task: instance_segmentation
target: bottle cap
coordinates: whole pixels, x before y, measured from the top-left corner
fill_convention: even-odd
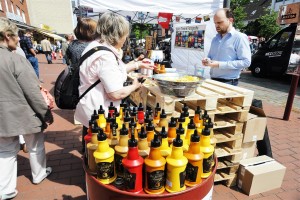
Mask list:
[[[173,146],[176,147],[182,147],[183,145],[183,141],[180,137],[180,134],[177,134],[175,139],[173,141]]]
[[[105,112],[105,111],[102,106],[101,104],[100,107],[98,110],[98,114],[104,114]]]
[[[194,132],[195,133],[191,135],[191,140],[189,141],[194,142],[199,142],[200,140],[200,136],[199,136],[197,131],[195,128]]]
[[[165,126],[163,126],[161,131],[160,134],[161,138],[167,138],[167,133],[165,129]]]
[[[180,135],[184,134],[184,128],[182,127],[182,123],[180,123],[178,128],[176,130],[176,134],[180,134]]]
[[[210,131],[206,125],[205,127],[202,131],[202,135],[207,136],[211,135],[210,134]]]
[[[151,122],[148,112],[145,113],[144,123],[147,124],[149,123],[150,120]]]
[[[114,107],[114,118],[119,117],[120,113],[118,112],[116,107]]]
[[[161,143],[159,139],[157,134],[154,134],[154,138],[155,139],[151,140],[151,147],[155,147],[153,148],[157,147],[160,147],[161,145]]]
[[[113,102],[110,102],[109,110],[114,110],[114,107]]]
[[[197,106],[196,111],[195,109],[195,114],[199,114],[200,116],[201,112],[200,106]]]
[[[147,138],[147,135],[145,131],[145,129],[142,125],[140,132],[138,133],[138,137],[141,139]]]
[[[188,129],[195,129],[195,126],[194,121],[191,117],[190,122],[188,125]]]
[[[129,113],[129,111],[126,111],[125,114],[124,118],[124,122],[130,122],[131,120]]]
[[[128,130],[123,122],[122,128],[120,130],[120,135],[128,135]]]
[[[113,118],[112,119],[112,114],[110,113],[108,113],[108,117],[106,118],[106,122],[109,123],[110,123]]]
[[[207,110],[204,110],[204,114],[202,115],[202,119],[208,119],[209,117],[208,113],[207,115]]]
[[[156,111],[160,111],[161,109],[160,105],[158,104],[160,103],[157,103],[155,109]]]
[[[93,133],[98,133],[98,125],[96,121],[93,121],[91,127],[92,134]]]
[[[133,108],[130,114],[131,114],[131,117],[135,117],[137,114],[136,107],[133,107]]]
[[[143,111],[144,109],[143,105],[141,104],[143,103],[139,103],[138,111]]]
[[[89,120],[89,127],[91,127],[93,123],[93,121],[91,120]]]
[[[188,107],[186,104],[187,103],[184,103],[182,108],[182,112],[187,112],[189,108]]]
[[[128,141],[128,147],[137,147],[137,140],[135,138],[134,134],[131,134],[131,137]]]
[[[92,116],[91,117],[92,122],[93,120],[97,120],[99,117],[99,115],[98,115],[96,110],[95,109]]]
[[[168,126],[171,127],[176,127],[176,119],[173,117],[171,117],[171,121],[170,121]]]
[[[105,133],[104,133],[102,128],[98,127],[97,126],[98,132],[98,133],[97,137],[98,141],[105,141],[107,137]]]
[[[182,123],[185,122],[185,117],[184,113],[181,113],[179,118],[178,119],[178,123]]]
[[[162,109],[162,111],[160,115],[160,118],[166,118],[167,116],[164,109]]]
[[[146,111],[148,112],[149,116],[152,116],[153,114],[152,108],[148,106],[147,107]]]
[[[208,117],[207,124],[206,126],[209,128],[213,128],[213,124],[210,117],[209,119]]]
[[[123,98],[121,101],[120,107],[124,107],[122,108],[127,107],[127,104]]]
[[[133,117],[132,116],[130,123],[129,122],[130,129],[132,126],[136,127],[136,123]]]
[[[152,122],[153,121],[149,121],[146,127],[146,131],[153,131],[154,130],[154,126]]]

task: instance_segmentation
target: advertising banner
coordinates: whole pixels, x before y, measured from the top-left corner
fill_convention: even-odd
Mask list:
[[[205,50],[204,49],[204,32],[205,34],[204,26],[203,26],[196,25],[192,26],[176,27],[176,34],[174,47],[177,48],[182,48],[193,49],[201,51]]]

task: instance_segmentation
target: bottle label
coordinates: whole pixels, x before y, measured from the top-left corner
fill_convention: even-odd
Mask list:
[[[184,187],[185,183],[186,173],[185,169],[183,172],[179,173],[180,183],[180,188]]]
[[[161,189],[164,185],[164,170],[156,170],[158,171],[148,172],[147,173],[147,177],[148,189],[155,190]]]
[[[186,169],[186,180],[190,182],[196,182],[196,180],[198,172],[198,166],[193,166],[192,164],[188,163]]]
[[[136,175],[135,173],[131,173],[126,169],[124,167],[124,183],[126,188],[132,190],[134,190],[135,189]]]
[[[118,154],[116,154],[114,155],[115,165],[116,171],[119,176],[121,175],[122,177],[124,173],[124,168],[122,164],[122,161],[123,157]]]
[[[114,177],[115,174],[114,169],[114,161],[110,163],[108,162],[101,162],[97,163],[97,177],[100,179],[108,179]]]
[[[133,126],[131,126],[131,136],[134,135],[135,129],[135,127]]]
[[[208,158],[204,158],[203,161],[203,173],[207,173],[211,172],[213,159],[213,154],[211,154]]]

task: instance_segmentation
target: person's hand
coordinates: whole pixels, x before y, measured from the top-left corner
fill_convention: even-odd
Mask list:
[[[205,66],[209,66],[207,65],[211,62],[210,58],[205,58],[203,59],[202,60],[202,64]]]
[[[142,83],[137,79],[139,78],[134,78],[132,84],[134,86],[135,90],[139,89],[142,85]]]
[[[136,59],[139,61],[144,59],[145,58],[144,54],[140,54],[138,58]]]
[[[139,68],[150,69],[152,69],[152,71],[155,67],[154,63],[149,59],[146,58],[144,59],[143,60],[138,62],[139,64]]]

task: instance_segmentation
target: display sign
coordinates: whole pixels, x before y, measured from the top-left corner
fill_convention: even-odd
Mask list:
[[[277,23],[280,24],[284,24],[299,23],[300,21],[300,3],[294,3],[292,4],[282,5],[279,10],[278,18],[277,19]]]
[[[176,35],[174,47],[177,48],[181,48],[196,49],[202,51],[203,51],[204,47],[204,32],[205,34],[204,26],[194,25],[196,26],[192,26],[178,27],[176,29]]]
[[[300,24],[298,24],[297,29],[295,35],[294,41],[290,58],[288,67],[286,73],[289,74],[300,74]]]

